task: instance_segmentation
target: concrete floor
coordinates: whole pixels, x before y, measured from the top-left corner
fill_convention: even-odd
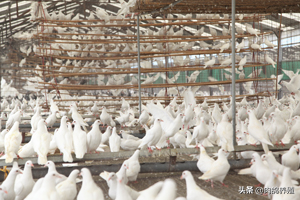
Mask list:
[[[223,187],[220,183],[216,182],[214,185],[214,188],[211,188],[210,183],[198,179],[199,176],[201,176],[201,172],[193,172],[193,175],[198,185],[203,189],[209,193],[219,198],[230,200],[265,200],[269,198],[260,195],[252,194],[239,194],[238,189],[239,191],[239,186],[244,186],[245,189],[247,185],[248,186],[253,186],[259,183],[254,177],[242,175],[237,175],[237,173],[231,170],[223,182],[229,187]],[[177,187],[177,197],[181,196],[186,197],[186,185],[185,180],[180,180],[181,172],[177,172],[175,173],[149,173],[139,174],[137,182],[129,183],[128,185],[135,190],[140,191],[145,189],[157,182],[163,180],[167,178],[171,178],[176,181]],[[110,200],[108,193],[108,187],[105,180],[98,176],[94,176],[94,180],[103,191],[105,196],[105,199]],[[78,191],[80,188],[82,183],[78,183]]]

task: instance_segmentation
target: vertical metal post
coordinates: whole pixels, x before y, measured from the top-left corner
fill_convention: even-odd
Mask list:
[[[140,64],[140,26],[139,28],[140,18],[139,20],[140,15],[138,13],[137,18],[137,42],[138,58],[138,86],[139,102],[139,115],[141,115],[141,72],[140,67],[141,69]]]
[[[280,25],[279,27],[278,34],[274,34],[277,36],[278,45],[277,43],[278,50],[277,48],[277,61],[276,78],[276,85],[275,98],[280,99],[282,97],[282,93],[279,93],[278,88],[278,75],[281,74],[282,74],[282,64],[281,66],[282,60],[282,55],[281,38],[281,28],[282,18],[282,14],[281,12],[280,19]]]
[[[231,32],[232,40],[232,82],[231,87],[232,105],[232,117],[233,135],[233,143],[235,147],[236,145],[236,115],[235,94],[235,76],[236,78],[235,71],[235,0],[232,0],[232,34]],[[234,152],[234,157],[236,160],[236,155]]]

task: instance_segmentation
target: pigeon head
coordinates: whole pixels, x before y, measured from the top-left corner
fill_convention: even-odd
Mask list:
[[[293,151],[298,152],[299,152],[299,149],[297,145],[293,145],[291,148]]]
[[[251,162],[249,164],[251,165],[255,164],[255,159],[251,159]]]
[[[188,170],[184,170],[186,171],[183,171],[181,176],[180,179],[184,179],[190,175],[191,174]]]
[[[261,157],[262,162],[263,161],[266,161],[267,159],[267,155],[265,154],[264,153]]]
[[[109,175],[107,181],[111,180],[115,180],[117,177],[115,173],[113,172],[109,173]]]
[[[35,167],[34,166],[31,160],[28,160],[25,164],[25,166],[31,167]]]

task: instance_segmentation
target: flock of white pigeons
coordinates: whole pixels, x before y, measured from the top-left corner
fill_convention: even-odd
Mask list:
[[[58,58],[53,59],[51,63],[47,61],[43,67],[37,65],[35,66],[37,78],[29,80],[23,88],[30,91],[40,91],[37,86],[43,87],[42,81],[44,67],[52,68],[53,73],[61,74],[68,73],[81,73],[104,72],[111,71],[117,68],[126,70],[131,67],[135,67],[136,59],[105,60],[101,61],[91,59],[106,56],[109,58],[111,56],[131,54],[133,52],[137,52],[137,44],[122,42],[114,44],[98,44],[71,43],[65,40],[89,40],[93,39],[110,40],[122,40],[123,35],[107,36],[99,36],[99,34],[112,34],[110,27],[90,27],[84,31],[80,29],[72,27],[60,27],[57,23],[53,28],[51,20],[72,20],[76,22],[82,19],[80,15],[73,16],[73,13],[65,14],[61,11],[48,13],[46,3],[32,2],[31,9],[31,21],[42,17],[49,21],[42,30],[45,34],[53,33],[56,37],[54,42],[45,46],[48,49],[40,50],[35,44],[21,46],[20,51],[24,54],[24,58],[20,61],[19,66],[23,68],[19,73],[26,71],[26,65],[31,66],[26,60],[29,55],[53,55]],[[225,56],[224,51],[231,48],[231,41],[228,39],[214,39],[211,45],[207,41],[179,42],[168,42],[166,46],[158,41],[151,43],[144,43],[140,44],[141,52],[153,52],[199,50],[204,50],[211,49],[220,51],[217,55],[191,56],[171,56],[171,62],[173,67],[179,67],[191,65],[200,66],[205,68],[212,69],[216,66],[230,66],[232,61],[231,56]],[[247,53],[242,53],[242,49],[250,49],[256,51],[262,51],[264,47],[273,49],[275,45],[268,40],[268,36],[264,36],[264,42],[261,36],[258,29],[253,28],[252,24],[242,23],[236,26],[236,31],[238,35],[249,34],[240,43],[236,42],[236,62],[240,67],[234,72],[230,69],[226,69],[222,72],[226,80],[230,80],[233,74],[237,74],[240,79],[258,77],[263,70],[259,69],[246,77],[244,67],[247,63],[252,62],[252,57]],[[82,22],[82,24],[93,25],[109,24],[114,25],[114,29],[121,29],[118,24],[130,24],[130,21],[114,21],[114,19],[125,19],[129,12],[129,8],[135,4],[135,0],[126,2],[122,0],[120,8],[116,16],[110,14],[104,9],[99,7],[86,18],[89,20],[100,19],[104,21]],[[135,74],[129,77],[125,74],[105,75],[100,74],[97,78],[97,84],[101,86],[105,85],[109,86],[114,85],[137,85],[138,80]],[[170,25],[165,27],[146,27],[142,29],[142,36],[183,36],[185,30],[184,26],[175,26]],[[226,15],[221,16],[216,14],[179,15],[168,14],[167,19],[180,22],[191,21],[191,19],[204,20],[228,20],[230,16]],[[222,36],[228,36],[231,34],[230,27],[206,24],[209,29],[209,33],[204,32],[204,26],[195,32],[193,36],[221,36],[216,30],[222,30]],[[160,77],[167,83],[177,83],[180,73],[173,73],[173,77],[166,77],[164,73],[148,73],[145,78],[142,84],[154,84]],[[270,64],[275,68],[276,62],[267,53],[263,53],[262,59],[257,62]],[[195,82],[203,70],[196,70],[187,77],[187,82],[191,83]],[[141,64],[141,68],[153,68],[151,59],[142,59]],[[215,94],[228,94],[222,85],[214,85],[214,87],[220,90]],[[163,60],[155,58],[154,62],[159,67],[164,68],[165,64]],[[168,95],[177,95],[177,88],[173,87],[168,90]],[[240,19],[251,19],[255,15],[236,15]],[[110,90],[117,97],[122,91],[127,92],[123,89]],[[243,84],[248,93],[252,94],[254,91],[249,89],[250,82]],[[18,33],[13,37],[20,38],[27,37],[25,33]],[[151,23],[156,23],[152,17],[148,15],[144,17]],[[61,81],[57,81],[58,84],[71,84],[65,79]],[[130,36],[135,34],[128,28],[126,34]],[[78,57],[90,58],[90,60],[84,60],[72,59]],[[164,90],[160,90],[156,96],[164,96]],[[36,30],[31,32],[29,38],[33,37]],[[216,81],[218,80],[210,76],[209,81]],[[68,57],[71,59],[60,59],[58,56]],[[51,80],[48,84],[56,84],[55,80]],[[41,9],[40,5],[43,5],[43,9]],[[85,35],[76,35],[81,33]]]
[[[300,199],[300,189],[297,181],[300,177],[299,165],[300,161],[299,151],[300,145],[293,145],[288,152],[282,152],[282,163],[277,162],[274,155],[267,146],[282,145],[300,140],[300,91],[300,74],[285,70],[284,73],[290,77],[291,81],[282,83],[292,95],[287,95],[279,100],[272,97],[265,97],[257,102],[247,102],[246,97],[237,104],[236,121],[236,138],[233,138],[232,115],[232,99],[227,103],[210,105],[206,99],[200,104],[196,103],[195,95],[199,87],[182,88],[183,101],[176,97],[166,106],[157,100],[148,101],[146,105],[142,105],[141,115],[137,118],[138,109],[130,106],[133,101],[122,99],[118,117],[109,113],[117,111],[106,106],[107,101],[94,101],[92,105],[81,102],[60,102],[58,106],[54,99],[56,89],[42,97],[32,98],[28,101],[14,88],[2,78],[1,91],[4,97],[1,103],[1,120],[6,120],[6,128],[0,133],[0,151],[3,152],[0,159],[5,159],[5,163],[12,163],[15,158],[28,158],[23,171],[15,163],[7,178],[0,186],[0,199],[6,200],[35,199],[55,200],[64,199],[104,199],[103,191],[94,181],[90,171],[86,168],[72,171],[68,178],[58,173],[53,162],[47,159],[47,155],[61,152],[64,162],[73,162],[72,153],[79,159],[83,159],[85,154],[95,152],[116,152],[129,150],[135,152],[122,166],[118,172],[104,172],[99,175],[108,182],[109,198],[119,200],[175,200],[218,199],[200,188],[189,171],[183,171],[181,178],[186,180],[187,196],[176,198],[176,182],[171,179],[161,181],[142,191],[136,191],[126,185],[130,181],[136,181],[140,171],[139,150],[158,151],[163,148],[200,148],[197,166],[203,174],[199,179],[210,181],[213,188],[216,181],[225,186],[224,181],[230,168],[227,157],[234,149],[233,140],[236,139],[238,145],[263,145],[264,155],[254,151],[246,151],[239,153],[241,158],[252,158],[251,167],[240,171],[239,174],[252,175],[267,188],[276,187],[294,187],[295,194],[268,194],[269,198],[275,200]],[[206,58],[202,61],[198,56],[192,62],[189,56],[184,57],[180,56],[172,57],[174,66],[185,66],[191,64],[212,67],[218,62],[222,66],[229,66],[232,61],[230,57],[225,58],[220,54],[231,47],[231,40],[217,41],[212,45],[202,41],[198,43],[169,43],[168,47],[158,43],[154,46],[150,43],[140,47],[142,52],[158,52],[166,50],[215,49],[220,50],[219,57]],[[113,46],[97,45],[52,44],[48,54],[59,55],[68,54],[69,57],[98,57],[102,55],[110,56],[108,52],[130,52],[137,51],[137,44],[117,44]],[[108,60],[101,63],[97,61],[84,61],[55,59],[53,65],[59,68],[58,73],[82,73],[94,71],[104,71],[119,67],[130,68],[129,60],[112,61]],[[110,19],[122,19],[129,14],[129,7],[135,4],[135,0],[127,2],[121,0],[122,6],[117,16],[109,15],[103,8],[97,8],[96,13],[90,12],[88,19],[102,18],[104,22],[89,22],[102,24],[127,23],[124,21],[110,21]],[[80,20],[79,14],[72,18],[72,14],[64,15],[61,11],[48,14],[46,6],[43,13],[38,7],[39,2],[32,2],[31,11],[31,20],[42,16],[49,20]],[[49,26],[43,32],[61,34],[62,39],[93,39],[88,36],[75,36],[76,30],[70,28],[54,27]],[[106,81],[104,75],[98,75],[97,85],[110,85],[137,84],[137,79],[133,76],[130,82],[125,83],[123,75],[111,75]],[[256,43],[248,42],[248,47],[262,52],[261,40],[258,31],[248,24],[235,28],[238,34],[248,33],[257,37]],[[30,157],[38,156],[38,165],[47,165],[49,169],[46,176],[34,182],[32,175]],[[142,34],[148,35],[173,35],[182,36],[184,29],[171,26],[160,28],[156,33],[149,29]],[[37,92],[41,90],[37,88],[43,75],[40,67],[36,66],[37,77],[28,78],[25,90]],[[176,83],[179,73],[170,78],[161,73],[152,76],[148,75],[142,84],[152,84],[161,76],[168,83]],[[19,124],[30,123],[32,136],[28,143],[22,145],[22,135],[19,129]],[[146,133],[141,139],[132,135],[122,127],[143,127]],[[245,79],[243,68],[247,61],[247,54],[242,58],[236,55],[239,67],[235,73]],[[216,160],[207,154],[205,147],[220,146]],[[32,52],[38,55],[37,45],[23,47],[19,50],[29,56]],[[106,28],[92,27],[87,33],[92,34],[105,34]],[[220,19],[219,15],[200,14],[195,17],[198,19]],[[80,111],[83,105],[91,106],[87,113],[92,116],[84,118]],[[195,71],[191,76],[187,77],[189,82],[195,82],[201,71]],[[252,82],[245,82],[244,86],[248,93],[253,94]],[[82,178],[82,186],[77,195],[76,183],[80,174]],[[275,62],[266,54],[263,60],[275,68]],[[50,100],[50,112],[41,109],[47,99]],[[48,129],[60,120],[60,126],[51,134]],[[61,91],[61,99],[72,99],[67,91]],[[151,62],[146,60],[142,62],[142,68],[151,68]],[[237,46],[237,52],[246,47],[243,39]],[[191,15],[177,15],[178,20],[191,19]],[[275,45],[265,38],[264,44],[271,49]],[[225,37],[231,33],[224,25],[222,33]],[[194,34],[200,36],[204,34],[204,26]],[[217,36],[217,31],[209,26],[211,36]],[[261,69],[249,75],[251,79],[261,73]],[[170,89],[168,95],[177,95],[179,91]],[[60,110],[59,106],[69,106],[69,112]],[[227,79],[231,79],[232,71],[226,69]],[[102,36],[93,36],[94,39],[112,39]],[[159,67],[164,67],[164,62],[155,60]],[[113,95],[118,96],[122,90],[113,90]],[[19,64],[20,68],[26,64],[26,57]],[[93,122],[92,127],[89,131],[87,122]],[[105,133],[101,133],[100,126],[106,127]],[[68,80],[64,79],[58,84],[67,84]],[[72,37],[63,34],[71,32],[75,33]],[[23,33],[14,37],[24,37],[27,33]],[[224,87],[220,85],[216,87],[224,92]],[[164,89],[156,96],[164,96]],[[238,15],[240,19],[252,16]],[[88,95],[74,98],[92,98]],[[283,75],[278,78],[278,88]],[[134,35],[128,28],[127,35]],[[209,81],[217,81],[213,77],[209,77]],[[117,124],[121,125],[121,130],[117,131]],[[174,15],[167,15],[170,20]],[[224,20],[229,17],[224,15]]]
[[[53,153],[58,149],[62,156],[64,162],[73,162],[72,154],[75,153],[76,158],[83,159],[85,154],[98,151],[103,152],[105,148],[113,152],[118,152],[122,149],[136,152],[120,170],[134,170],[133,178],[126,177],[131,181],[136,179],[140,168],[138,162],[138,151],[148,148],[149,152],[172,146],[176,148],[200,148],[201,152],[197,164],[198,168],[204,174],[198,179],[210,180],[212,188],[215,180],[226,186],[223,182],[230,168],[227,158],[228,154],[234,150],[233,138],[231,101],[220,106],[218,104],[208,105],[206,98],[202,104],[197,104],[193,91],[190,87],[185,89],[182,103],[175,96],[168,106],[163,106],[160,102],[151,100],[146,106],[142,104],[142,112],[139,118],[135,117],[136,111],[130,105],[123,97],[119,116],[111,116],[105,106],[97,107],[97,101],[90,109],[95,119],[90,131],[86,130],[88,125],[79,112],[76,102],[70,103],[70,112],[61,112],[55,101],[51,100],[50,112],[45,120],[42,116],[42,109],[43,99],[31,99],[30,104],[25,100],[12,99],[10,103],[4,98],[0,107],[5,111],[10,110],[10,104],[15,104],[6,118],[2,111],[1,119],[6,121],[6,128],[0,134],[0,147],[4,154],[1,158],[10,163],[17,157],[25,158],[38,156],[38,164],[43,165],[52,162],[47,160],[47,155]],[[288,197],[273,195],[272,199],[288,199],[293,196],[297,199],[300,195],[295,180],[300,179],[298,148],[296,144],[282,156],[282,164],[278,163],[268,146],[281,145],[300,141],[300,105],[294,95],[287,95],[279,100],[272,97],[266,97],[258,102],[247,102],[246,98],[237,104],[236,121],[236,140],[239,145],[262,145],[265,152],[261,157],[256,151],[244,151],[239,155],[243,158],[252,158],[252,166],[248,169],[241,170],[239,174],[252,174],[261,183],[268,187],[295,187],[295,194]],[[124,173],[119,172],[114,179],[115,183],[111,183],[113,174],[102,173],[102,177],[107,178],[108,184],[112,191],[110,197],[114,199],[145,199],[142,194],[149,195],[147,190],[137,193],[130,193],[131,189],[125,186]],[[46,177],[44,182],[34,186],[38,188],[28,190],[25,196],[31,192],[30,199],[36,199],[40,197],[41,191],[49,193],[49,200],[53,194],[57,200],[61,194],[60,185],[55,184],[57,177],[60,181],[62,176],[50,170]],[[89,170],[82,168],[83,184],[77,198],[88,195],[94,195],[93,191],[97,193],[95,199],[103,198],[102,190],[93,183]],[[30,105],[36,105],[33,107],[34,112],[30,119],[32,139],[26,144],[21,144],[22,136],[19,130],[19,124],[23,123],[21,117]],[[216,199],[195,185],[193,177],[190,172],[184,170],[182,177],[186,179],[188,188],[187,199],[194,199],[200,195],[193,196],[195,193],[208,196],[206,199]],[[12,178],[14,181],[20,169],[16,168],[12,170],[9,176],[2,185],[4,199],[15,199],[6,197],[7,195],[18,194],[17,184],[13,190]],[[155,197],[149,199],[158,199],[162,196],[168,199],[175,199],[176,193],[172,196],[168,188],[168,198],[164,196],[164,188],[176,187],[173,180],[167,180],[163,183],[158,183],[148,189],[151,191],[155,189]],[[147,133],[142,139],[135,137],[122,128],[126,126],[131,127],[143,127]],[[220,146],[217,161],[207,155],[204,147]],[[71,174],[67,181],[65,188],[71,186],[80,171]],[[53,133],[49,133],[47,127],[51,127],[60,119],[60,126]],[[122,127],[118,135],[116,127],[117,122]],[[99,126],[105,126],[106,130],[102,135]],[[135,161],[134,168],[130,163],[130,159]],[[6,186],[8,181],[11,187]],[[73,122],[68,122],[71,117]],[[85,185],[85,180],[90,181]]]

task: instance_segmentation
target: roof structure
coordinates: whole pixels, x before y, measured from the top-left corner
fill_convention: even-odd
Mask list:
[[[280,23],[280,17],[278,13],[283,12],[281,22],[282,23],[281,27],[283,31],[292,30],[299,26],[300,14],[294,12],[300,12],[300,0],[277,1],[245,0],[243,1],[237,1],[237,12],[252,13],[256,13],[260,12],[267,13],[273,13],[266,16],[266,20],[264,20],[260,23],[260,27],[255,27],[264,31],[269,30],[274,31],[278,30]],[[149,13],[159,22],[163,22],[162,20],[167,17],[166,13],[173,13],[171,17],[179,18],[182,13],[206,13],[203,11],[211,10],[210,14],[215,13],[229,13],[230,9],[230,0],[223,1],[183,0],[174,1],[172,0],[161,1],[153,0],[140,0],[130,9],[135,12]],[[4,1],[0,2],[0,28],[1,32],[0,37],[0,45],[2,49],[5,48],[5,44],[9,43],[9,38],[16,33],[31,30],[38,24],[33,21],[30,21],[30,6],[32,1],[24,1],[12,0],[10,1]],[[121,3],[116,0],[102,0],[98,1],[92,0],[67,0],[65,1],[42,1],[46,6],[49,13],[61,11],[65,14],[74,13],[74,15],[80,13],[81,18],[86,18],[91,11],[95,11],[98,6],[106,10],[110,15],[116,15],[122,7]],[[200,26],[188,25],[183,28],[185,29],[184,34],[194,34]],[[264,10],[254,9],[249,9],[260,2]],[[205,32],[209,34],[209,27],[214,25],[205,25]],[[213,27],[221,32],[221,27]],[[223,8],[216,11],[215,7]],[[141,21],[141,23],[148,23],[148,21]],[[242,7],[248,8],[243,11]],[[149,27],[154,30],[155,30],[155,27]],[[126,30],[121,30],[125,34]],[[203,9],[198,11],[196,12],[197,9]],[[280,6],[281,10],[277,10]],[[140,31],[144,31],[142,27]],[[121,31],[119,30],[112,30],[113,31]],[[135,29],[133,26],[131,29]]]

